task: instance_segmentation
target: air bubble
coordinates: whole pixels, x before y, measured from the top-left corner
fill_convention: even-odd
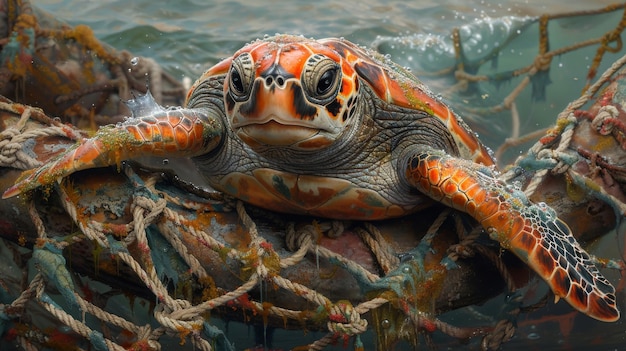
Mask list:
[[[137,57],[133,57],[130,61],[131,65],[135,66],[136,65],[139,63],[139,58]]]
[[[163,165],[168,165],[169,163],[169,159],[163,159],[162,162]]]

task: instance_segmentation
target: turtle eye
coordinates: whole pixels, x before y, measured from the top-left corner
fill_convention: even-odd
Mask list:
[[[318,82],[316,92],[317,96],[323,96],[327,94],[331,91],[336,80],[335,78],[337,71],[336,69],[329,69],[322,74]]]
[[[245,93],[244,86],[242,81],[241,76],[237,70],[238,69],[233,69],[231,73],[230,79],[234,92],[238,95],[243,94]]]
[[[310,57],[307,61],[303,70],[302,77],[303,89],[309,101],[316,104],[325,105],[333,101],[339,89],[341,79],[341,72],[340,67],[337,62],[323,55],[317,54]]]
[[[229,93],[233,100],[240,102],[246,101],[249,97],[253,79],[254,65],[250,53],[243,53],[232,60],[229,76]]]

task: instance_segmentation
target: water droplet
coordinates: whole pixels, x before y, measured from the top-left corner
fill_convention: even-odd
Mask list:
[[[130,61],[131,65],[135,66],[136,65],[139,63],[139,58],[137,57],[133,57]]]
[[[540,335],[537,333],[529,333],[527,337],[528,339],[532,340],[536,340],[540,338]]]

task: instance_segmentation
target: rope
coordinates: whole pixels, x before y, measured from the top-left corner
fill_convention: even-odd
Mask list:
[[[21,116],[16,125],[8,127],[4,131],[0,132],[0,167],[11,167],[21,169],[29,169],[37,167],[42,164],[23,150],[23,144],[28,140],[45,136],[66,136],[62,129],[54,126],[44,129],[33,130],[25,132],[24,129],[27,122],[31,117],[32,108],[26,107],[21,114]],[[12,111],[12,108],[7,108],[7,103],[0,102],[0,109],[7,111]]]

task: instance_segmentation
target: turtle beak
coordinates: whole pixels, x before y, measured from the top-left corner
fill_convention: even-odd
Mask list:
[[[307,101],[302,93],[302,90],[297,80],[293,79],[285,80],[281,77],[272,80],[270,76],[264,79],[258,77],[255,83],[249,100],[241,105],[237,110],[232,119],[232,123],[235,128],[251,124],[263,124],[271,120],[284,125],[296,125],[316,129],[333,129],[329,126],[319,125],[316,118],[318,114],[318,106],[312,104]]]
[[[290,146],[298,148],[303,142],[309,141],[303,145],[316,145],[312,148],[319,148],[330,144],[335,138],[330,136],[339,134],[341,128],[332,124],[332,120],[326,118],[320,113],[321,107],[310,103],[305,98],[301,87],[296,79],[285,79],[281,76],[273,77],[257,78],[249,100],[236,107],[231,119],[231,127],[242,140],[250,145],[254,144],[280,146]]]

